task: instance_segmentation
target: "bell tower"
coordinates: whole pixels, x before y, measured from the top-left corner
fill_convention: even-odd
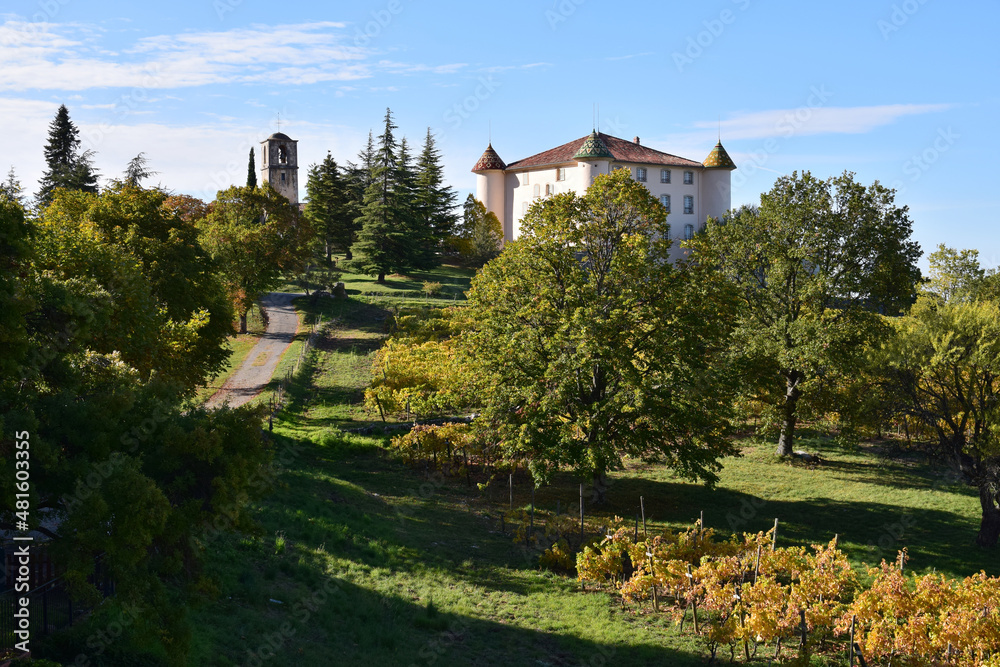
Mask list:
[[[275,190],[286,197],[293,206],[298,206],[298,184],[297,141],[280,132],[276,132],[261,143],[261,181],[270,183]]]

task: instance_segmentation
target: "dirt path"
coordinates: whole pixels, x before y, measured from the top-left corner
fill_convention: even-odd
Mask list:
[[[291,302],[302,294],[273,292],[262,297],[260,304],[267,312],[269,321],[266,333],[246,357],[242,365],[229,379],[221,389],[206,402],[205,407],[213,409],[227,403],[231,407],[236,407],[246,404],[259,394],[270,381],[282,356],[294,339],[298,324],[298,316]]]

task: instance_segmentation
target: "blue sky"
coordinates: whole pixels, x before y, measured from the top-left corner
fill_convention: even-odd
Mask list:
[[[1000,114],[1000,42],[995,35],[1000,6],[995,0],[947,3],[940,0],[805,2],[714,0],[707,2],[603,2],[596,0],[486,3],[385,0],[340,3],[209,0],[156,3],[39,0],[5,3],[0,19],[0,115],[6,126],[1,170],[11,166],[32,193],[42,172],[47,127],[60,103],[66,104],[103,176],[119,176],[128,160],[142,150],[164,187],[208,199],[220,188],[245,182],[248,149],[279,127],[298,141],[303,168],[331,151],[339,163],[354,159],[370,129],[378,130],[386,107],[393,109],[401,133],[418,149],[429,126],[438,136],[449,182],[464,196],[476,187],[471,168],[491,136],[500,157],[510,162],[589,133],[597,103],[602,131],[700,161],[710,152],[718,134],[740,168],[734,173],[734,205],[758,200],[779,175],[802,169],[824,177],[851,169],[864,184],[876,180],[898,188],[897,202],[910,207],[915,239],[929,252],[939,243],[979,249],[984,266],[1000,266],[1000,189],[993,183],[1000,143],[995,123]]]

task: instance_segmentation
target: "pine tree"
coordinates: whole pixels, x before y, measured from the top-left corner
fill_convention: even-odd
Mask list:
[[[331,261],[334,248],[348,252],[347,260],[351,260],[350,249],[354,242],[357,231],[355,207],[348,190],[348,185],[332,155],[329,152],[323,162],[310,167],[307,184],[308,202],[305,208],[305,214],[321,240],[327,263]]]
[[[431,237],[436,249],[440,251],[451,234],[456,223],[454,211],[456,203],[456,195],[453,189],[443,183],[443,169],[440,162],[441,158],[440,153],[436,146],[431,129],[428,127],[423,149],[417,163],[417,183],[416,198],[417,212],[423,219],[425,224],[431,231]]]
[[[124,183],[133,187],[141,187],[141,181],[149,177],[158,173],[147,168],[148,161],[143,151],[130,160],[124,173]]]
[[[9,170],[5,181],[0,184],[0,194],[6,195],[7,198],[20,204],[23,209],[26,204],[21,183],[17,177],[14,167],[12,165]]]
[[[70,119],[66,105],[61,105],[49,127],[49,140],[44,152],[47,168],[42,177],[37,198],[40,207],[49,204],[54,189],[61,188],[97,193],[97,175],[92,166],[93,151],[89,150],[79,153],[79,130]]]
[[[428,220],[421,208],[419,198],[418,174],[414,168],[407,141],[405,137],[401,140],[397,158],[396,206],[406,237],[404,248],[407,266],[420,269],[429,269],[437,265],[437,244]]]
[[[255,155],[254,148],[251,146],[249,153],[247,187],[253,188],[257,188],[257,177],[255,163]]]
[[[377,281],[384,284],[386,272],[408,269],[405,248],[407,231],[401,219],[401,211],[397,189],[398,181],[397,146],[393,131],[398,128],[393,122],[391,110],[386,109],[384,133],[378,137],[378,148],[372,151],[373,163],[369,178],[369,184],[365,191],[361,215],[356,221],[360,226],[356,241],[352,248],[353,253],[358,256],[353,263],[360,272],[377,277]]]

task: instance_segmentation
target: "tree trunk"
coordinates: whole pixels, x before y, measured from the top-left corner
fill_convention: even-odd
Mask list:
[[[353,259],[353,255],[350,248],[348,247],[345,252],[345,260],[351,260]]]
[[[326,261],[328,265],[331,263],[332,257],[332,246],[329,239],[325,239],[324,244],[325,242],[325,251]]]
[[[247,334],[247,310],[240,314],[240,334]]]
[[[794,435],[797,419],[796,410],[797,402],[801,394],[799,387],[803,375],[796,371],[790,371],[786,376],[786,393],[783,405],[783,420],[778,444],[776,452],[776,456],[791,456],[793,452]]]
[[[377,283],[381,284],[385,284],[385,273],[381,271],[378,275],[377,279]]]
[[[981,482],[979,486],[979,492],[982,511],[981,526],[975,542],[981,547],[991,548],[996,546],[1000,535],[1000,510],[997,506],[995,495],[987,482]]]
[[[607,502],[607,497],[608,483],[607,476],[605,471],[600,471],[593,474],[592,504],[598,506],[604,506]]]

